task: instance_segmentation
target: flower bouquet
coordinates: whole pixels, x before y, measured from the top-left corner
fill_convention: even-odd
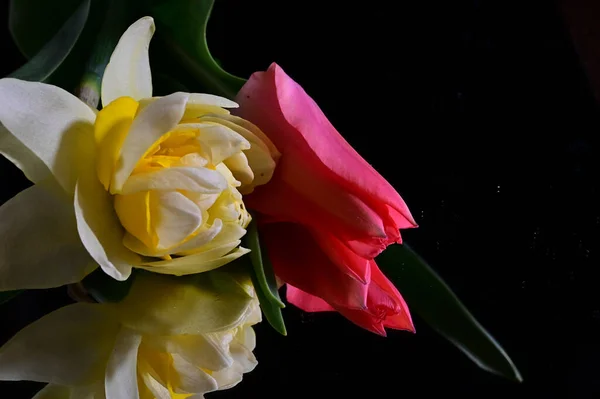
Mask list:
[[[287,335],[282,309],[286,302],[307,312],[337,312],[357,326],[385,337],[388,328],[415,333],[411,310],[486,370],[520,382],[521,376],[509,357],[420,256],[402,241],[401,230],[418,227],[406,203],[392,186],[343,139],[308,93],[276,63],[244,80],[228,73],[211,57],[205,37],[213,0],[65,2],[44,35],[33,40],[24,32],[43,12],[46,3],[11,1],[10,28],[17,45],[30,60],[0,83],[0,150],[33,184],[0,207],[0,294],[3,302],[25,290],[65,287],[75,301],[28,325],[0,348],[0,380],[33,380],[48,384],[34,398],[200,398],[207,393],[232,387],[258,364],[253,352],[258,340],[252,327],[264,318],[279,333]],[[149,51],[155,30],[162,40],[158,59],[169,59],[172,75],[161,74],[160,94],[152,90],[157,84]],[[198,90],[192,90],[172,77],[183,71]]]

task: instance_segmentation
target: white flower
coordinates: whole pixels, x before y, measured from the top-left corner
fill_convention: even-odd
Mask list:
[[[146,17],[134,23],[122,36],[104,73],[101,92],[103,109],[97,112],[72,95],[55,86],[12,79],[0,79],[0,153],[16,164],[35,185],[14,197],[0,208],[0,291],[27,288],[49,288],[79,281],[98,265],[109,275],[118,280],[126,280],[134,266],[159,273],[181,275],[198,273],[219,267],[249,252],[239,244],[250,218],[241,196],[270,181],[279,153],[267,137],[255,126],[230,114],[225,108],[237,107],[236,103],[217,96],[179,92],[163,97],[153,97],[148,49],[155,28],[152,18]]]
[[[100,304],[78,303],[58,309],[23,329],[0,349],[0,380],[29,380],[49,383],[34,399],[131,399],[202,398],[204,393],[230,388],[240,382],[243,374],[253,370],[257,362],[252,352],[255,346],[255,335],[251,326],[261,320],[259,305],[248,277],[243,274],[218,270],[183,279],[146,273],[137,276],[130,294],[123,302],[115,304]]]

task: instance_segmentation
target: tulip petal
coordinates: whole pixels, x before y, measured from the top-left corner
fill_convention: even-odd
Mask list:
[[[139,256],[126,248],[122,242],[124,231],[115,212],[110,194],[106,192],[97,177],[93,166],[85,170],[77,183],[74,202],[77,227],[81,240],[89,253],[108,275],[120,281],[126,280],[131,273],[132,266],[141,261]]]
[[[111,194],[119,193],[140,159],[141,159],[160,137],[177,126],[184,113],[189,94],[187,93],[175,93],[164,97],[162,97],[142,109],[134,120],[131,126],[128,134],[124,140],[111,186]]]
[[[316,312],[335,311],[335,309],[330,305],[322,299],[313,295],[307,293],[287,283],[286,288],[286,297],[288,302],[292,304],[306,312]]]
[[[122,328],[117,336],[113,351],[106,367],[106,373],[105,377],[106,385],[106,396],[110,399],[134,399],[139,398],[137,375],[137,362],[138,350],[142,337],[138,334],[126,328]]]
[[[287,75],[277,64],[273,63],[266,72],[253,74],[249,81],[240,91],[237,97],[242,115],[249,114],[261,120],[266,119],[263,115],[255,115],[253,111],[258,111],[258,106],[263,113],[280,112],[279,118],[270,119],[270,123],[265,125],[258,123],[282,153],[287,153],[286,148],[301,141],[311,146],[308,150],[312,153],[351,190],[357,195],[364,193],[368,194],[369,198],[381,203],[386,203],[398,211],[414,226],[416,225],[406,205],[394,188],[365,160],[349,145],[331,124],[313,99],[305,92],[303,88]],[[281,132],[266,131],[267,127],[271,129],[276,122]],[[262,99],[277,103],[270,106],[260,101]]]
[[[391,282],[385,277],[378,267],[375,261],[371,259],[370,263],[372,278],[367,298],[367,309],[364,311],[357,311],[352,309],[336,308],[339,312],[359,326],[383,336],[386,336],[385,327],[413,332],[415,331],[409,311],[408,307],[401,295]]]
[[[155,30],[153,18],[149,17],[143,17],[131,25],[121,37],[111,56],[110,60],[105,69],[102,81],[101,90],[102,103],[104,107],[119,97],[128,96],[137,100],[152,97],[152,82],[148,51],[150,42]]]
[[[332,212],[339,220],[337,225],[346,224],[345,229],[359,235],[348,239],[374,239],[367,245],[375,247],[373,253],[377,254],[390,243],[401,241],[398,229],[417,226],[403,200],[393,187],[365,160],[349,145],[331,124],[318,106],[297,83],[292,80],[278,65],[272,64],[268,71],[254,74],[239,92],[236,99],[241,104],[237,114],[257,124],[271,139],[283,156],[275,174],[311,202]],[[264,208],[263,213],[271,214],[268,210],[277,202],[285,202],[270,193],[272,181],[264,198],[251,201]],[[285,216],[302,217],[294,214],[298,208],[290,205]]]
[[[109,358],[114,340],[118,330],[118,323],[106,309],[97,304],[77,303],[57,310],[45,316],[21,330],[0,349],[0,380],[16,381],[27,380],[63,385],[86,385],[103,378],[105,365]]]
[[[281,176],[284,172],[280,166],[284,165],[281,161],[268,185],[257,187],[252,194],[244,197],[244,201],[248,207],[277,220],[294,222],[310,226],[312,230],[321,230],[325,225],[330,233],[345,242],[357,242],[365,245],[354,247],[363,250],[356,254],[365,258],[375,256],[385,248],[387,241],[385,231],[381,218],[371,209],[350,193],[339,190],[332,190],[332,184],[321,178],[316,176],[310,182],[304,177],[300,178],[305,181],[305,187],[299,192],[299,186],[295,186],[284,180]],[[305,169],[294,166],[298,171],[293,173],[300,176]],[[316,201],[310,198],[318,196],[324,200]],[[295,165],[303,165],[299,159]],[[311,193],[312,191],[321,193]]]
[[[368,285],[363,284],[343,273],[330,260],[317,244],[307,230],[301,226],[289,223],[275,223],[262,226],[261,231],[261,238],[264,238],[266,248],[276,274],[285,281],[312,295],[317,296],[334,306],[340,306],[357,309],[365,309],[366,305]]]
[[[392,315],[388,315],[384,320],[384,326],[390,328],[415,332],[415,330],[408,306],[401,294],[398,290],[391,282],[381,271],[377,265],[375,260],[371,260],[372,279],[376,286],[385,292],[395,301],[398,309],[398,312]]]
[[[166,335],[199,334],[227,330],[237,327],[244,321],[250,309],[252,298],[245,290],[252,285],[249,276],[238,276],[232,273],[216,270],[184,278],[158,275],[149,273],[141,273],[137,275],[129,295],[119,304],[118,309],[121,315],[122,323],[137,331],[150,334]]]
[[[64,194],[58,185],[54,191],[41,185],[35,185],[18,194],[0,207],[0,242],[0,291],[19,289],[39,289],[56,287],[77,282],[94,269],[96,265],[82,244],[78,235],[72,206],[62,198]]]
[[[1,135],[9,132],[15,137],[0,140],[0,153],[6,154],[8,159],[14,162],[16,166],[22,167],[28,178],[33,179],[34,183],[45,177],[45,171],[36,157],[49,169],[65,191],[72,193],[80,170],[78,165],[86,163],[93,151],[93,125],[95,118],[95,113],[79,99],[62,89],[51,85],[35,82],[28,82],[10,78],[0,79],[0,124],[6,129],[0,129]]]
[[[168,191],[173,190],[182,190],[204,194],[214,194],[219,193],[227,188],[227,183],[225,179],[218,171],[206,168],[198,167],[170,167],[153,171],[137,173],[129,177],[123,187],[121,194],[131,194],[139,191],[156,190]]]
[[[323,230],[312,229],[312,234],[315,240],[322,250],[327,255],[334,265],[338,266],[341,272],[345,273],[352,277],[357,279],[364,284],[368,284],[371,279],[371,270],[369,260],[363,257],[358,255],[333,235]]]

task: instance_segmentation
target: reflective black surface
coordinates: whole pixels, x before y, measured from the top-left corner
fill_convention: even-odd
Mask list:
[[[519,368],[526,382],[518,385],[485,373],[415,317],[417,335],[391,331],[386,339],[361,330],[335,314],[304,314],[290,305],[284,310],[289,336],[281,338],[265,322],[257,326],[259,366],[236,388],[207,397],[389,397],[449,395],[468,397],[590,398],[600,396],[600,246],[599,142],[598,109],[558,8],[551,2],[422,2],[390,8],[387,2],[369,2],[328,9],[306,2],[247,2],[219,0],[208,33],[213,53],[230,72],[245,77],[275,61],[313,96],[343,136],[401,192],[421,227],[403,237],[432,264],[485,327],[499,340]],[[69,301],[63,289],[28,293],[0,307],[1,336],[5,340],[28,322]],[[17,169],[5,160],[0,161],[3,202],[28,184]],[[3,26],[3,76],[23,62]],[[24,383],[0,383],[2,391],[14,389],[9,398],[29,398],[40,385]]]

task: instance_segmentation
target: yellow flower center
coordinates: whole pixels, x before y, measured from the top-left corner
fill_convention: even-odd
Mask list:
[[[270,179],[274,165],[268,146],[248,128],[248,122],[240,123],[224,109],[212,106],[203,108],[194,107],[192,112],[187,111],[179,125],[162,135],[142,156],[123,185],[117,190],[113,179],[120,166],[120,158],[126,150],[124,143],[134,121],[144,105],[128,97],[120,97],[98,112],[95,128],[95,137],[97,145],[97,175],[104,188],[114,195],[114,209],[125,230],[123,242],[127,248],[142,255],[164,259],[204,252],[240,239],[251,218],[244,205],[241,192],[250,192],[255,184],[263,184]],[[252,165],[258,170],[256,180]]]

